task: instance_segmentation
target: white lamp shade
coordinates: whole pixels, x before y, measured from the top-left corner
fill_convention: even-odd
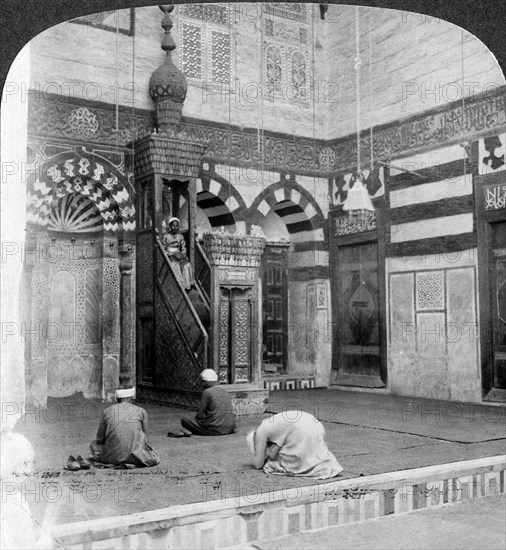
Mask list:
[[[348,211],[363,211],[365,210],[373,212],[375,210],[367,190],[360,178],[358,178],[354,183],[352,188],[348,192],[347,197],[343,205],[343,210]]]

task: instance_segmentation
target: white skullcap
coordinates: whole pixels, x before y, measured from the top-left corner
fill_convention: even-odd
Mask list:
[[[117,389],[115,393],[117,399],[118,398],[125,398],[134,397],[135,395],[135,387],[131,387],[133,388],[123,388]]]
[[[255,454],[254,439],[255,434],[256,430],[253,430],[248,434],[246,438],[247,440],[247,444],[249,449],[252,454]]]
[[[210,382],[217,381],[218,379],[217,373],[214,370],[210,369],[206,369],[201,372],[201,377],[203,381]]]
[[[175,217],[170,217],[172,218],[169,218],[168,222],[169,226],[172,222],[177,221],[179,224],[180,222],[179,218]]]

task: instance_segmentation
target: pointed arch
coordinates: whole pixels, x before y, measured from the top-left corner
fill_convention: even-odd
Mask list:
[[[325,228],[325,219],[320,207],[314,198],[308,191],[291,179],[285,179],[270,185],[261,192],[253,202],[248,211],[247,218],[251,223],[262,226],[267,215],[274,210],[280,217],[287,218],[291,215],[293,227],[289,227],[290,223],[286,224],[288,231],[294,233],[313,231],[315,237],[315,231]]]
[[[78,193],[88,197],[98,209],[102,217],[105,232],[121,234],[135,232],[135,209],[132,196],[127,188],[125,176],[105,158],[82,151],[76,152],[67,152],[56,155],[43,164],[34,178],[28,182],[28,190],[27,221],[43,227],[47,227],[51,210],[51,203],[69,194]]]
[[[197,181],[197,205],[206,215],[209,220],[211,227],[234,226],[235,230],[246,232],[246,215],[247,208],[241,195],[229,181],[216,173],[207,173],[202,179]]]

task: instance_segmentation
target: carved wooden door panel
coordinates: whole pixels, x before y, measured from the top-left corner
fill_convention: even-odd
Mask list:
[[[220,301],[219,336],[219,377],[220,383],[250,383],[251,359],[251,289],[227,288],[222,287]]]
[[[380,329],[378,278],[378,250],[377,243],[367,243],[338,247],[338,263],[340,271],[339,343],[339,374],[375,376],[380,376]]]
[[[506,389],[506,222],[491,224],[492,248],[492,259],[490,272],[491,288],[490,298],[491,303],[492,329],[493,363],[493,388]]]
[[[262,359],[263,367],[266,372],[285,372],[287,364],[287,253],[286,247],[279,247],[272,245],[267,245],[263,257],[262,279],[263,283],[263,355]]]

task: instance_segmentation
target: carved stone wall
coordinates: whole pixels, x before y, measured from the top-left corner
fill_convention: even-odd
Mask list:
[[[218,164],[248,166],[291,173],[333,177],[341,170],[354,169],[356,162],[356,138],[352,135],[337,140],[327,141],[298,136],[284,136],[266,131],[259,135],[256,129],[243,129],[236,126],[205,122],[183,116],[180,130],[187,140],[205,142],[207,147],[203,160]],[[495,129],[502,132],[506,122],[506,96],[504,87],[485,94],[479,94],[466,100],[464,118],[461,102],[449,103],[445,110],[434,110],[375,129],[373,137],[374,158],[384,160],[461,141],[465,137],[479,137],[493,134]],[[146,135],[154,125],[154,112],[136,109],[134,119],[131,112],[120,110],[117,131],[115,127],[114,107],[82,100],[78,103],[73,100],[46,94],[43,100],[29,103],[30,131],[33,136],[78,139],[69,122],[70,113],[84,105],[96,118],[99,126],[93,135],[87,138],[89,142],[120,146],[119,152],[129,152],[124,146],[137,135]],[[370,133],[364,130],[361,145],[363,158],[370,158]]]
[[[46,391],[48,396],[61,397],[81,392],[88,398],[109,399],[117,386],[117,369],[120,349],[119,312],[119,278],[118,259],[103,256],[111,253],[108,245],[105,251],[103,239],[96,239],[92,244],[87,240],[77,240],[73,243],[59,239],[51,241],[40,234],[32,257],[33,265],[32,275],[31,322],[26,328],[31,350],[31,378],[28,383],[34,395]]]

